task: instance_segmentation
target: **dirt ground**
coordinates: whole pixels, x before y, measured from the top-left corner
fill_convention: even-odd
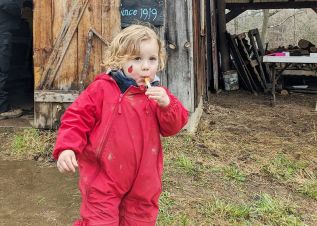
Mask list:
[[[205,203],[217,199],[223,199],[240,203],[249,202],[257,198],[259,194],[266,193],[276,197],[286,199],[295,204],[303,223],[307,225],[317,225],[317,200],[296,192],[296,186],[308,178],[316,180],[317,174],[317,114],[314,110],[317,99],[317,95],[292,94],[287,96],[277,96],[277,105],[271,108],[268,96],[254,96],[248,93],[240,91],[212,95],[210,101],[204,105],[204,112],[197,133],[193,135],[181,134],[173,138],[164,139],[165,147],[165,159],[164,190],[168,192],[169,198],[173,201],[170,207],[171,215],[187,217],[186,223],[177,223],[176,219],[159,218],[159,225],[230,225],[225,218],[211,218],[202,212]],[[77,175],[67,176],[58,173],[54,163],[22,159],[10,155],[7,150],[13,131],[0,135],[2,146],[0,150],[0,225],[7,226],[24,225],[41,225],[45,226],[58,225],[70,225],[78,216],[80,198],[77,189]],[[303,161],[307,163],[307,167],[290,179],[278,178],[279,173],[274,174],[271,163],[278,155],[282,155],[289,159],[296,161]],[[241,184],[224,179],[225,175],[218,170],[233,165],[242,171],[246,178]],[[180,168],[178,163],[180,158],[185,156],[193,166],[187,170],[184,164]],[[266,225],[260,219],[256,225]]]

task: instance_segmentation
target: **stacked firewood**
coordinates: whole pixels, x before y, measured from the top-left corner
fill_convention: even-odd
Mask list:
[[[267,53],[284,52],[289,52],[290,54],[290,56],[309,56],[311,52],[312,53],[317,53],[317,49],[316,45],[315,45],[309,41],[304,39],[302,39],[298,42],[298,46],[289,45],[288,47],[280,46],[277,48],[269,50]]]

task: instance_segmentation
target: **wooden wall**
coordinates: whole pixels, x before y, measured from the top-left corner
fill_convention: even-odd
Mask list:
[[[121,30],[120,11],[120,0],[89,0],[76,29],[52,84],[48,87],[41,86],[49,59],[56,49],[56,42],[60,37],[65,18],[71,10],[74,0],[34,0],[34,60],[35,82],[35,128],[57,128],[59,121],[59,117],[67,107],[79,94],[81,80],[87,86],[101,70],[100,64],[106,47],[99,39],[94,38],[87,79],[83,80],[82,74],[86,51],[88,32],[92,27],[109,42]],[[201,10],[204,10],[205,0],[195,1],[177,1],[165,0],[165,25],[159,28],[159,32],[166,45],[168,57],[167,69],[160,73],[162,84],[170,89],[184,104],[190,112],[194,112],[196,107],[205,91],[205,58],[204,17],[201,17]],[[77,0],[83,4],[86,0]]]
[[[119,10],[120,0],[89,0],[86,8],[76,30],[68,47],[64,58],[60,66],[55,79],[51,86],[44,89],[40,87],[44,69],[54,48],[54,44],[59,37],[64,20],[72,5],[73,0],[34,0],[34,35],[33,33],[34,63],[35,97],[35,115],[34,126],[38,128],[54,128],[58,125],[60,116],[67,106],[77,97],[80,86],[81,74],[83,68],[86,50],[88,32],[90,28],[94,28],[98,32],[109,42],[120,29],[120,19]],[[99,39],[94,38],[87,79],[83,81],[86,86],[92,81],[95,75],[101,72],[101,67],[102,57],[106,48]]]

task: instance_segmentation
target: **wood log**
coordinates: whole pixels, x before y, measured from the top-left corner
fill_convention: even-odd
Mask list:
[[[304,56],[309,55],[309,51],[308,50],[300,49],[295,49],[293,50],[289,50],[290,54],[290,56]]]
[[[298,46],[302,49],[307,50],[309,50],[310,47],[315,47],[315,45],[309,41],[304,39],[302,39],[298,42]]]
[[[312,53],[317,53],[317,48],[315,47],[310,47],[309,51]]]

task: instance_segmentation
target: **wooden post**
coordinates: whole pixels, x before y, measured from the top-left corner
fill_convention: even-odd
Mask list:
[[[218,23],[218,24],[219,44],[221,56],[221,66],[222,72],[225,72],[230,70],[230,68],[229,61],[230,63],[229,53],[228,42],[226,38],[226,18],[225,14],[226,2],[222,0],[217,0]]]
[[[193,50],[193,35],[192,12],[192,0],[188,1],[167,1],[167,21],[166,42],[169,59],[166,70],[167,74],[168,88],[182,101],[184,105],[190,112],[194,112],[194,81]]]

